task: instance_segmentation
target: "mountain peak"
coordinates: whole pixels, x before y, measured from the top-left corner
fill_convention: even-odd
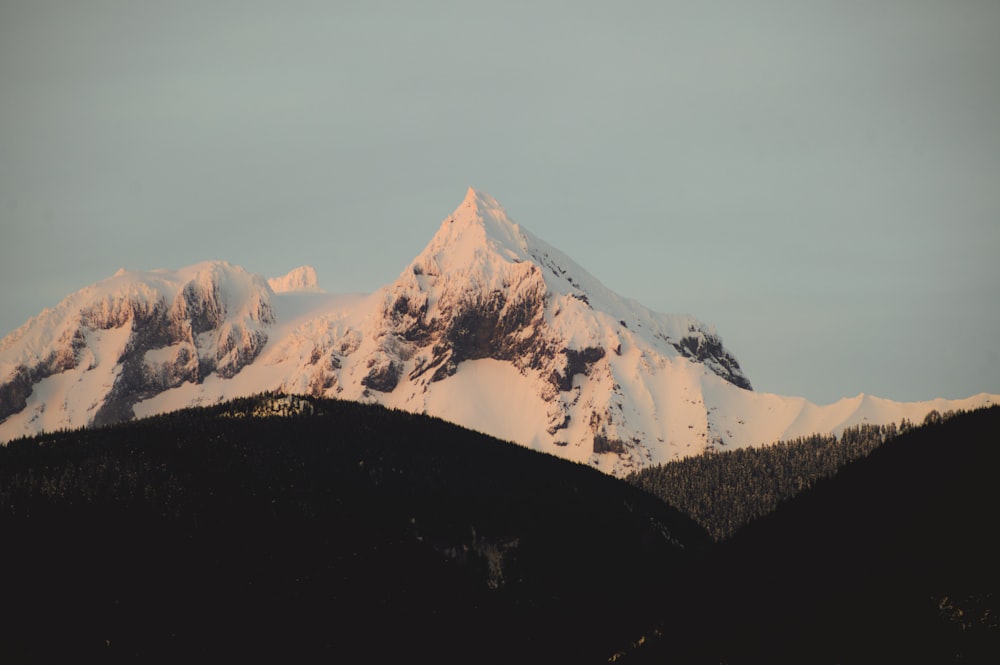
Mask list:
[[[496,199],[484,192],[469,187],[466,193],[466,197],[455,212],[456,216],[462,211],[468,210],[481,215],[486,214],[500,215],[506,218],[506,213]]]
[[[469,187],[463,201],[441,224],[437,232],[411,266],[419,272],[433,275],[485,265],[487,256],[499,257],[505,262],[518,262],[528,257],[528,239],[517,224],[510,219],[501,205],[492,196]]]
[[[497,200],[488,194],[470,187],[467,191],[465,198],[444,224],[458,224],[462,226],[470,225],[483,227],[488,231],[493,231],[492,235],[500,235],[508,237],[516,236],[519,244],[523,244],[519,228],[508,216],[504,209]]]
[[[476,202],[479,196],[479,192],[477,192],[474,188],[470,186],[467,190],[465,198],[463,202],[464,205],[475,205]]]
[[[294,269],[284,276],[271,278],[267,280],[270,287],[275,293],[294,292],[321,292],[322,290],[319,286],[316,271],[312,266],[306,265]]]

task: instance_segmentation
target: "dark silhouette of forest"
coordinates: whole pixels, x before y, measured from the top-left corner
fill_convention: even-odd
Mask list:
[[[893,423],[885,425],[865,424],[846,428],[839,438],[831,434],[818,434],[793,439],[758,448],[747,448],[703,454],[644,469],[627,476],[628,481],[650,492],[689,515],[710,532],[717,541],[725,540],[754,519],[773,512],[779,504],[790,499],[820,479],[830,477],[849,462],[865,457],[881,444],[913,426],[904,421],[901,428]]]
[[[903,426],[903,432],[800,492],[768,514],[753,520],[715,550],[702,569],[710,582],[690,599],[690,613],[713,627],[690,630],[691,640],[652,639],[624,662],[739,663],[1000,663],[1000,541],[997,537],[1000,496],[996,480],[1000,462],[1000,407],[946,417],[933,413],[921,427]]]
[[[630,483],[430,418],[359,403],[265,395],[109,427],[51,434],[0,446],[0,565],[3,571],[0,662],[90,658],[139,661],[263,659],[383,662],[418,658],[444,662],[665,662],[696,663],[995,662],[999,654],[996,533],[999,408],[936,419],[921,427],[858,429],[835,441],[820,436],[755,451],[708,455],[649,473],[645,487],[663,495],[695,519]]]
[[[438,662],[508,662],[513,659],[567,658],[569,663],[603,660],[646,619],[649,605],[712,543],[700,526],[648,494],[594,470],[493,439],[435,419],[350,402],[310,400],[311,416],[247,417],[274,398],[265,396],[203,409],[191,409],[122,425],[48,435],[0,446],[0,564],[4,572],[0,662],[16,662],[67,655],[168,661],[260,657],[386,662],[402,655],[428,654]]]

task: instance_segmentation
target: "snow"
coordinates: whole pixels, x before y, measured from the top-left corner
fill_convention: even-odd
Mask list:
[[[301,266],[280,277],[272,278],[267,280],[270,287],[275,293],[298,292],[321,292],[318,281],[315,269],[311,266]]]
[[[521,374],[511,364],[491,359],[482,359],[464,362],[454,375],[435,385],[435,389],[427,395],[422,410],[463,426],[483,432],[504,440],[514,441],[535,449],[548,451],[552,449],[545,434],[547,415],[545,404],[533,397],[534,387],[530,378]],[[414,405],[403,402],[397,406],[415,411]]]
[[[87,348],[76,367],[61,374],[49,377],[36,384],[24,410],[11,416],[0,425],[1,440],[7,440],[23,435],[29,435],[42,431],[50,431],[69,426],[80,426],[90,424],[105,395],[110,390],[121,370],[118,360],[126,348],[131,330],[129,325],[121,328],[87,332]]]
[[[89,425],[122,371],[118,361],[133,338],[134,314],[165,308],[181,317],[192,315],[181,295],[190,288],[222,317],[195,337],[198,357],[237,361],[237,352],[226,343],[266,337],[266,343],[251,363],[226,379],[216,373],[166,389],[132,406],[137,417],[268,391],[312,394],[366,401],[435,416],[617,475],[642,467],[714,449],[733,449],[818,433],[838,433],[859,423],[921,422],[929,411],[967,410],[1000,402],[1000,396],[983,394],[966,399],[900,403],[863,394],[822,406],[801,398],[754,392],[733,384],[743,376],[711,359],[701,363],[683,356],[677,346],[684,337],[717,341],[713,328],[688,315],[662,314],[614,293],[568,257],[514,222],[492,197],[470,188],[464,200],[396,281],[369,295],[325,294],[308,265],[269,280],[222,261],[206,262],[178,270],[124,271],[67,297],[57,307],[44,311],[0,342],[0,385],[11,380],[19,366],[36,367],[56,352],[73,359],[75,367],[35,383],[26,407],[0,423],[0,441],[45,430]],[[502,314],[524,303],[540,303],[541,311],[516,333],[519,340],[537,340],[549,354],[521,364],[490,358],[466,360],[435,380],[420,368],[441,360],[430,341],[425,346],[401,336],[398,319],[420,315],[439,326],[462,307],[479,305],[497,290],[505,295]],[[180,362],[187,341],[175,341],[143,350],[146,371],[159,376]],[[566,370],[566,350],[602,349],[603,355],[574,375],[569,385],[551,379]],[[373,368],[395,367],[400,379],[388,393],[370,388],[363,383]],[[596,436],[616,452],[594,452]],[[404,312],[394,310],[401,301],[409,304]]]
[[[928,401],[904,403],[862,394],[826,405],[817,405],[799,397],[789,397],[766,393],[733,393],[725,386],[715,385],[708,400],[718,409],[714,415],[715,429],[734,432],[726,440],[731,447],[757,446],[816,433],[832,433],[839,436],[846,428],[864,424],[897,424],[905,419],[919,425],[929,412],[968,411],[1000,403],[1000,396],[983,393],[968,398],[955,400],[939,399]]]

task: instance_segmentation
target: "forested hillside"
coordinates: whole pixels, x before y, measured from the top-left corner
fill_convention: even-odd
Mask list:
[[[437,420],[357,403],[264,396],[209,408],[188,410],[119,426],[53,434],[0,446],[0,564],[5,578],[0,626],[0,662],[104,656],[172,661],[211,658],[349,658],[364,662],[385,662],[401,655],[428,654],[440,662],[503,662],[557,658],[572,662],[602,661],[632,635],[667,588],[675,588],[692,560],[706,555],[709,536],[686,517],[638,489],[593,470],[485,437]]]
[[[770,513],[782,502],[790,499],[819,480],[833,475],[848,462],[864,457],[887,440],[913,427],[905,421],[900,429],[895,425],[864,425],[847,428],[839,438],[832,435],[812,435],[757,448],[745,448],[699,455],[648,468],[629,475],[626,480],[652,493],[686,513],[705,528],[718,541],[726,539],[754,519]]]
[[[703,619],[693,621],[688,639],[651,639],[633,652],[631,662],[732,663],[1000,663],[1000,544],[996,526],[1000,503],[995,481],[1000,464],[1000,407],[943,418],[932,417],[928,423],[901,434],[780,505],[775,511],[752,522],[719,547],[704,569],[714,582],[703,586],[705,593],[692,597],[691,616]]]
[[[643,490],[590,469],[425,417],[349,402],[266,395],[104,428],[59,433],[0,446],[0,568],[5,573],[0,618],[0,662],[51,661],[67,657],[164,662],[250,659],[388,662],[426,658],[439,662],[503,662],[774,663],[997,662],[1000,652],[996,471],[1000,464],[1000,408],[941,418],[891,437],[880,427],[849,430],[839,442],[817,437],[755,451],[711,455],[668,467],[679,493],[702,498],[697,518],[716,527],[750,521],[718,544],[697,523]]]

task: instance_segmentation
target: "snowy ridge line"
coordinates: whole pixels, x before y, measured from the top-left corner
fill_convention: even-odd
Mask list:
[[[860,423],[921,422],[929,411],[969,410],[1000,401],[995,395],[904,404],[860,394],[822,407],[801,398],[753,392],[749,380],[713,328],[691,316],[658,313],[611,291],[581,266],[512,220],[494,198],[470,188],[460,206],[444,220],[428,244],[392,283],[369,295],[337,295],[321,291],[314,269],[306,266],[269,280],[223,261],[201,263],[181,270],[124,271],[73,294],[0,341],[0,441],[56,429],[103,424],[266,392],[336,397],[427,414],[617,475],[708,450],[754,446],[816,433],[836,433]]]

